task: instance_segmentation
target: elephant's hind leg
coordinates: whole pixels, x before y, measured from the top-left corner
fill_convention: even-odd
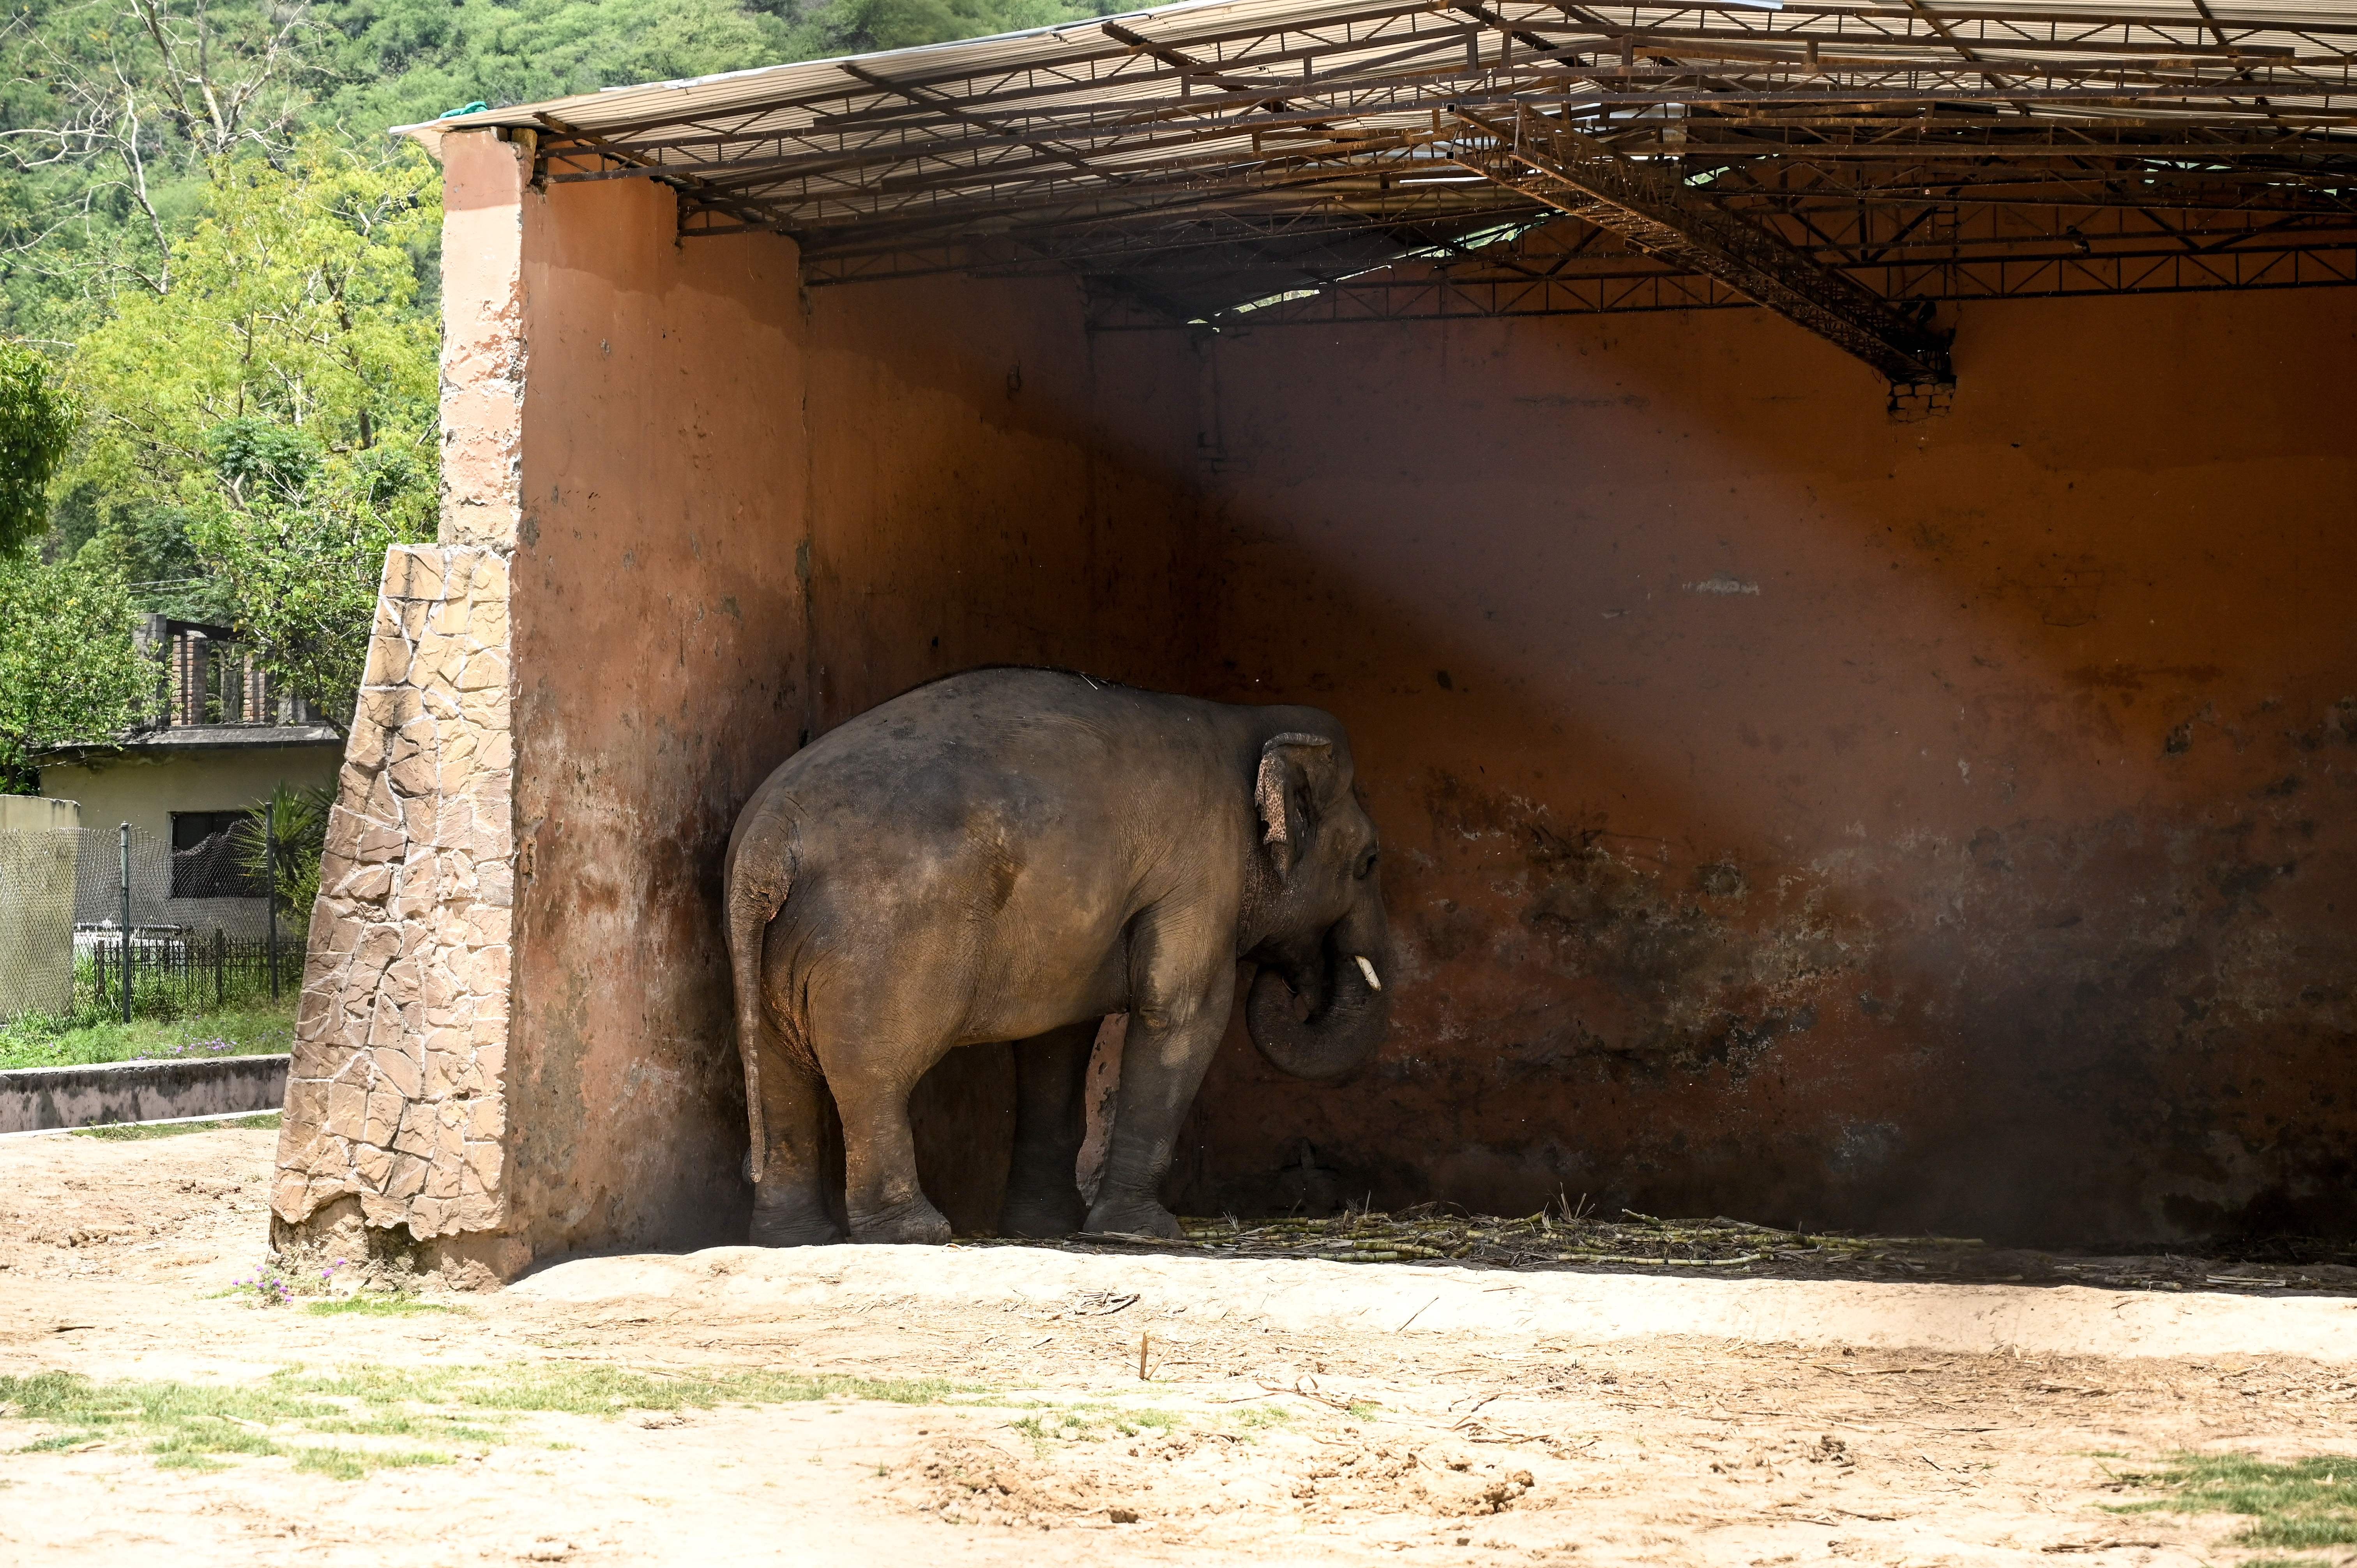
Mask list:
[[[845,1197],[851,1240],[859,1243],[944,1243],[952,1237],[950,1223],[924,1196],[918,1180],[908,1100],[917,1079],[943,1054],[943,1047],[898,1047],[871,1035],[856,1061],[821,1043],[820,1058],[843,1124],[845,1159]]]
[[[761,1179],[757,1183],[749,1239],[752,1245],[780,1247],[841,1241],[842,1234],[825,1202],[823,1184],[823,1083],[772,1037],[764,1040],[760,1079],[766,1145]]]
[[[1085,1134],[1084,1081],[1101,1020],[1091,1020],[1016,1043],[1017,1111],[1015,1143],[999,1229],[1003,1236],[1042,1238],[1070,1234],[1080,1230],[1087,1212],[1077,1187],[1076,1163]]]

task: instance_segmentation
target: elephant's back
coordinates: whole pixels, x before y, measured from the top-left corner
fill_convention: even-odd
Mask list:
[[[1075,849],[1102,853],[1122,833],[1125,816],[1159,797],[1206,792],[1230,770],[1217,705],[1113,684],[1063,671],[999,667],[962,672],[906,692],[821,736],[783,763],[765,788],[791,798],[804,860],[845,861],[934,864],[966,848],[1035,857],[1071,839]]]
[[[821,802],[855,809],[888,800],[923,814],[930,801],[948,805],[1003,792],[1013,804],[1065,791],[1097,795],[1143,767],[1166,767],[1185,746],[1189,727],[1207,739],[1216,705],[1116,685],[1063,671],[1011,667],[968,671],[914,688],[848,721],[805,746],[779,768],[807,811]]]

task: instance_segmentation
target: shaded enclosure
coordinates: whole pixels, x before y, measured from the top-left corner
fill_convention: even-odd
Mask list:
[[[2356,960],[2344,902],[2357,900],[2357,593],[2341,564],[2357,515],[2357,289],[1945,301],[1934,318],[1952,380],[1897,388],[1846,347],[1763,310],[1586,311],[1319,324],[1335,290],[1179,330],[1095,277],[948,270],[832,287],[827,237],[762,231],[689,177],[563,178],[564,118],[539,131],[458,127],[439,141],[448,177],[446,513],[440,543],[394,553],[316,923],[274,1206],[288,1224],[393,1223],[497,1273],[566,1250],[740,1240],[745,1133],[719,921],[720,856],[737,806],[796,745],[923,679],[984,662],[1038,662],[1222,700],[1315,702],[1346,721],[1385,846],[1399,988],[1393,1038],[1374,1068],[1339,1088],[1283,1080],[1232,1031],[1199,1101],[1168,1195],[1190,1213],[1439,1199],[1509,1213],[1555,1199],[1803,1225],[1964,1232],[2018,1241],[2357,1231]],[[920,1091],[935,1200],[969,1226],[994,1213],[1008,1117],[1003,1050],[972,1048]]]

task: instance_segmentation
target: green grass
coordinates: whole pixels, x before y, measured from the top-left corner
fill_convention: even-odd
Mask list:
[[[324,1446],[308,1446],[298,1452],[293,1466],[298,1471],[314,1471],[339,1480],[358,1480],[373,1469],[446,1464],[452,1462],[454,1455],[425,1450],[352,1450]]]
[[[459,1312],[463,1309],[448,1305],[421,1301],[407,1295],[370,1292],[344,1297],[314,1301],[307,1304],[306,1312],[315,1316],[401,1316]]]
[[[170,1019],[138,1018],[129,1025],[95,1014],[63,1019],[42,1015],[25,1015],[0,1025],[0,1069],[92,1065],[136,1059],[182,1059],[234,1055],[282,1053],[292,1049],[295,998],[291,993],[276,1005],[264,1001]]]
[[[2118,1508],[2119,1512],[2168,1511],[2240,1514],[2255,1520],[2232,1538],[2234,1544],[2248,1547],[2295,1550],[2357,1544],[2357,1457],[2329,1455],[2274,1464],[2244,1455],[2179,1454],[2166,1469],[2118,1477],[2123,1485],[2168,1492],[2169,1496]],[[2290,1568],[2282,1559],[2268,1559],[2266,1568]]]
[[[667,1373],[581,1365],[515,1362],[489,1365],[404,1369],[366,1365],[328,1372],[288,1368],[258,1383],[216,1385],[152,1380],[96,1380],[65,1371],[0,1377],[0,1419],[38,1422],[56,1429],[16,1448],[17,1453],[56,1452],[94,1443],[139,1444],[163,1467],[205,1469],[241,1458],[285,1457],[300,1469],[353,1480],[373,1469],[447,1463],[458,1448],[524,1441],[523,1418],[542,1412],[610,1418],[623,1412],[859,1400],[925,1405],[980,1391],[938,1380],[871,1380],[768,1372]]]
[[[1155,1407],[1134,1407],[1101,1403],[1043,1406],[1010,1423],[1011,1429],[1027,1437],[1040,1453],[1055,1442],[1095,1442],[1135,1437],[1149,1432],[1167,1434],[1188,1424],[1187,1418],[1177,1412]],[[1252,1406],[1230,1415],[1218,1423],[1246,1434],[1289,1421],[1289,1412],[1276,1406]]]
[[[75,1129],[71,1135],[116,1142],[143,1141],[230,1128],[250,1130],[275,1130],[281,1123],[280,1112],[259,1112],[253,1115],[203,1122],[112,1124]]]

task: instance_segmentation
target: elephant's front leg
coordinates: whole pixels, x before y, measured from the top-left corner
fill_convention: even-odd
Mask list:
[[[1038,1238],[1067,1235],[1080,1229],[1087,1214],[1077,1187],[1076,1165],[1085,1135],[1084,1091],[1090,1059],[1102,1020],[1091,1020],[1015,1043],[1017,1109],[1015,1142],[998,1232],[1003,1236]]]
[[[1089,1231],[1117,1231],[1178,1239],[1177,1219],[1159,1202],[1158,1190],[1174,1155],[1178,1131],[1226,1028],[1233,1003],[1233,961],[1215,947],[1198,956],[1144,953],[1145,963],[1133,962],[1132,1004],[1124,1048],[1116,1112],[1102,1185],[1083,1228]]]

